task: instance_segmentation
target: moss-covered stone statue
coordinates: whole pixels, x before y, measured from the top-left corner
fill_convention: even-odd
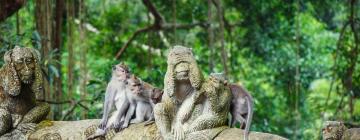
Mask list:
[[[50,108],[48,104],[37,102],[43,94],[43,79],[40,67],[39,66],[40,57],[38,52],[34,49],[28,48],[15,47],[15,48],[5,53],[4,59],[5,63],[3,67],[0,70],[0,139],[19,139],[19,137],[15,137],[12,135],[16,135],[19,133],[25,134],[30,131],[35,129],[35,124],[45,119],[49,112]],[[11,130],[16,130],[16,134],[15,132]]]
[[[334,121],[326,121],[323,125],[322,134],[323,132],[323,140],[360,140],[360,128],[352,128],[348,129],[344,124],[345,123]]]
[[[180,46],[176,46],[170,50],[167,60],[168,66],[164,81],[164,93],[162,102],[157,104],[154,109],[156,124],[163,139],[173,139],[177,140],[188,139],[212,139],[218,135],[226,126],[231,100],[231,93],[221,84],[221,80],[205,80],[203,77],[190,48]]]

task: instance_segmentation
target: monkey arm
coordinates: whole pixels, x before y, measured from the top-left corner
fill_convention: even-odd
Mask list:
[[[135,103],[130,102],[130,106],[126,114],[123,126],[123,128],[127,128],[130,122],[131,118],[133,115],[135,111],[136,107],[136,103],[134,102]]]
[[[104,129],[106,126],[110,112],[111,109],[114,103],[114,99],[116,91],[117,90],[112,89],[112,87],[110,86],[108,86],[105,96],[105,100],[104,105],[103,114],[100,126],[98,126],[102,129]]]
[[[121,119],[124,115],[125,111],[128,109],[130,104],[128,99],[126,97],[124,101],[123,99],[123,102],[120,108],[119,107],[116,115],[115,122],[113,122],[115,127],[116,128],[120,128],[121,120]]]
[[[50,108],[49,104],[45,103],[37,103],[37,106],[36,106],[27,113],[23,118],[21,122],[22,123],[38,123],[43,120],[45,119],[48,114],[50,110]]]

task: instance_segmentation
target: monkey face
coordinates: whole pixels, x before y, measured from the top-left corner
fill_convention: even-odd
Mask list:
[[[175,70],[176,80],[188,80],[189,78],[189,63],[183,62],[180,63],[175,66]]]
[[[163,90],[156,88],[155,88],[152,90],[151,99],[153,102],[155,104],[159,103],[161,101],[163,93]]]
[[[141,95],[142,92],[143,94],[144,89],[142,85],[140,80],[137,78],[133,76],[129,79],[131,80],[128,80],[128,86],[130,90],[133,94],[140,95]]]
[[[22,82],[26,84],[30,84],[33,81],[34,77],[35,68],[36,66],[35,59],[32,54],[32,53],[21,48],[15,48],[12,57],[12,61],[15,69],[18,75]]]
[[[114,75],[119,79],[122,80],[126,80],[127,78],[128,73],[127,70],[126,70],[122,67],[119,65],[115,65],[112,70]]]

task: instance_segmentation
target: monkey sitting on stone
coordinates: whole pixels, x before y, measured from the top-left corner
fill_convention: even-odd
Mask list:
[[[124,128],[128,127],[129,123],[133,124],[134,123],[140,123],[146,121],[145,125],[151,124],[154,120],[153,108],[155,104],[159,102],[163,93],[160,89],[156,88],[149,84],[145,82],[144,82],[135,76],[133,75],[128,81],[127,88],[128,92],[127,93],[127,97],[130,103],[130,106],[126,115],[122,128]],[[130,121],[131,117],[132,119],[134,115],[135,112],[135,118]]]
[[[102,119],[99,126],[94,135],[89,136],[88,139],[93,139],[100,136],[104,136],[109,128],[119,129],[122,125],[121,121],[124,117],[127,110],[130,104],[126,96],[126,88],[127,80],[130,76],[130,72],[128,67],[123,63],[122,63],[115,65],[112,69],[112,76],[110,82],[108,83],[105,95],[105,100],[103,110],[103,114]],[[110,112],[113,106],[115,106],[116,110],[112,113],[111,117],[109,119]]]
[[[43,97],[43,78],[41,70],[39,63],[40,61],[40,55],[35,49],[31,48],[21,48],[17,46],[15,48],[5,53],[4,60],[5,64],[0,70],[0,136],[1,136],[13,129],[19,130],[26,133],[34,129],[35,127],[35,123],[39,123],[41,121],[46,118],[50,110],[50,106],[47,103],[41,102]]]
[[[333,121],[326,121],[324,124],[322,131],[323,135],[323,140],[360,140],[360,128],[355,128],[347,129],[345,125],[341,122]]]

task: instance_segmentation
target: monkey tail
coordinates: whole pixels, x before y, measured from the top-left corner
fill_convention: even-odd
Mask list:
[[[249,110],[248,111],[247,117],[246,120],[245,132],[244,136],[244,140],[248,140],[249,138],[249,133],[251,125],[253,114],[253,100],[250,94],[248,95],[250,96],[246,96],[247,104]]]

